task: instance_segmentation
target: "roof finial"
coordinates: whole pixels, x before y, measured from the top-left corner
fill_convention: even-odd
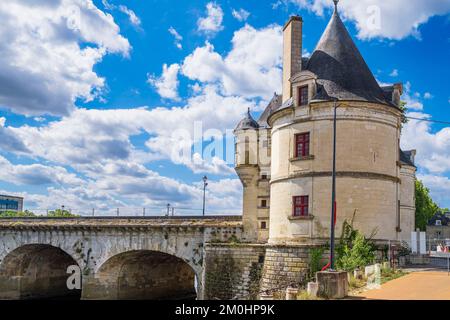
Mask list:
[[[250,107],[248,107],[248,115],[250,116],[251,115],[250,111]]]
[[[333,0],[335,7],[335,12],[336,14],[338,10],[337,9],[337,5],[338,7],[339,0]]]

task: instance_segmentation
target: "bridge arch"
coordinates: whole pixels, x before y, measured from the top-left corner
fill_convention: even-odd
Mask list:
[[[46,244],[27,244],[18,247],[8,253],[2,260],[0,264],[0,299],[49,299],[53,298],[64,299],[79,299],[81,296],[81,289],[76,289],[70,290],[67,285],[67,281],[70,275],[66,272],[69,266],[74,266],[79,267],[75,259],[61,248]]]
[[[171,299],[193,299],[197,297],[196,283],[197,273],[188,262],[174,255],[159,251],[147,250],[130,250],[112,256],[99,266],[95,273],[95,285],[91,287],[101,291],[103,299],[144,299],[148,300]]]

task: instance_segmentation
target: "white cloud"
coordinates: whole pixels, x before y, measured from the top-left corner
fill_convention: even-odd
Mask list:
[[[438,130],[433,129],[432,122],[422,120],[408,119],[408,122],[403,126],[401,140],[401,149],[406,150],[417,149],[415,161],[419,169],[418,178],[422,180],[426,186],[430,188],[431,194],[434,200],[438,202],[441,206],[450,206],[448,198],[450,185],[448,175],[450,172],[450,126],[444,127]],[[418,119],[431,119],[431,115],[423,112],[423,104],[421,100],[421,93],[411,93],[411,85],[408,81],[405,86],[406,98],[401,98],[408,102],[407,106],[409,110],[420,110],[407,112],[405,116]],[[425,100],[428,95],[426,93],[422,96]]]
[[[195,139],[201,139],[202,135],[194,138],[194,124],[201,123],[203,133],[212,128],[224,133],[226,129],[232,130],[248,108],[254,108],[254,104],[240,97],[231,96],[225,97],[219,94],[214,86],[206,86],[202,91],[189,99],[184,107],[162,108],[156,108],[149,110],[145,108],[101,110],[76,109],[71,115],[38,127],[25,126],[4,128],[18,141],[22,141],[26,153],[33,157],[37,157],[72,167],[78,170],[84,171],[98,165],[103,166],[109,161],[132,161],[143,164],[159,159],[168,159],[175,161],[172,148],[179,142],[173,135],[175,130],[183,130],[187,132],[186,143],[190,149]],[[197,172],[203,171],[208,172],[230,174],[230,169],[224,167],[224,162],[211,159],[196,165],[186,161],[180,163]],[[137,150],[130,141],[131,137],[143,132],[149,133],[150,137],[146,143],[149,150]],[[95,167],[94,171],[99,169]]]
[[[242,9],[237,10],[233,9],[232,12],[233,17],[237,19],[238,21],[242,22],[247,20],[250,15],[250,13],[244,9],[240,8]]]
[[[431,196],[436,203],[442,208],[444,207],[449,208],[450,206],[450,201],[448,196],[450,193],[450,180],[448,177],[428,174],[419,174],[417,177],[423,182],[425,186],[429,188]]]
[[[411,35],[420,38],[419,27],[428,21],[432,16],[439,15],[444,15],[450,13],[450,0],[412,0],[408,1],[402,0],[393,0],[389,1],[381,0],[347,0],[339,2],[339,10],[344,17],[355,22],[358,32],[358,37],[363,39],[378,38],[383,38],[399,40]],[[302,8],[306,8],[321,16],[323,15],[326,8],[333,8],[333,3],[329,0],[288,0]]]
[[[198,183],[188,184],[158,174],[145,168],[141,169],[143,176],[129,175],[120,165],[114,169],[99,167],[94,179],[83,181],[72,184],[65,183],[57,186],[48,186],[46,194],[36,194],[24,192],[16,194],[25,198],[26,208],[30,208],[38,214],[45,214],[46,209],[60,208],[62,204],[73,213],[78,214],[91,215],[94,207],[96,215],[115,215],[118,207],[121,215],[131,215],[142,214],[142,208],[146,207],[146,215],[160,215],[166,213],[166,204],[169,203],[176,208],[175,214],[199,214],[202,206],[203,186],[200,175]],[[209,179],[207,190],[207,213],[240,214],[242,209],[242,186],[239,179],[231,179],[215,180]],[[61,172],[52,169],[48,174],[54,174],[46,181],[38,179],[41,183],[56,181]],[[32,175],[26,179],[36,179]],[[20,181],[28,184],[28,180]],[[11,193],[2,191],[0,193]]]
[[[0,116],[0,151],[7,152],[12,152],[20,154],[23,153],[28,153],[29,151],[24,144],[14,133],[11,129],[5,126],[6,118]]]
[[[407,149],[417,149],[417,163],[422,167],[433,173],[443,173],[450,172],[450,127],[446,127],[434,133],[429,122],[410,119],[404,127],[402,131],[402,148]],[[429,114],[417,113],[407,113],[407,116],[423,119],[431,118]]]
[[[224,14],[222,9],[217,3],[213,2],[209,2],[206,7],[207,12],[207,16],[198,19],[197,23],[198,31],[203,32],[207,34],[212,35],[224,29],[222,23]]]
[[[411,89],[411,83],[408,81],[404,86],[404,93],[402,97],[402,100],[406,102],[406,107],[410,110],[420,111],[423,110],[423,104],[420,100],[420,93],[416,92],[413,93]]]
[[[178,74],[181,66],[177,64],[173,64],[168,67],[166,63],[163,66],[162,76],[158,77],[154,75],[148,75],[147,82],[151,85],[155,87],[158,93],[161,97],[177,101],[180,99],[178,93],[178,84],[179,86]]]
[[[111,4],[106,0],[102,0],[102,3],[105,9],[110,11],[114,10],[118,10],[123,13],[127,15],[131,24],[136,27],[139,28],[141,24],[141,22],[140,18],[136,15],[134,11],[130,9],[126,6],[125,5],[121,5],[117,6],[113,4]]]
[[[210,83],[219,83],[226,95],[241,95],[249,98],[256,97],[270,98],[274,92],[281,89],[282,34],[281,27],[277,25],[272,25],[259,30],[247,25],[234,33],[232,41],[232,49],[224,58],[214,50],[214,46],[207,41],[203,47],[196,48],[193,53],[186,57],[182,66],[182,73],[190,79]]]
[[[37,122],[42,122],[46,121],[45,117],[34,117],[33,120]]]
[[[21,165],[14,165],[5,158],[0,155],[0,180],[15,184],[26,185],[37,185],[50,184],[54,183],[64,185],[76,185],[82,182],[76,175],[68,172],[65,168],[57,166],[45,166],[41,164]]]
[[[212,157],[211,161],[206,160],[198,153],[194,153],[191,161],[185,164],[189,168],[195,173],[199,173],[208,172],[208,173],[224,175],[231,174],[235,174],[234,168],[228,166],[226,162],[218,157]]]
[[[398,69],[393,69],[391,73],[390,74],[391,77],[398,77],[399,74]]]
[[[177,30],[172,27],[171,26],[168,30],[170,34],[174,37],[174,43],[175,45],[178,49],[182,49],[182,46],[181,42],[183,39],[183,38],[177,31]]]
[[[136,27],[140,27],[141,23],[141,22],[140,18],[136,15],[134,11],[123,5],[121,5],[118,7],[120,11],[127,15],[131,24]]]
[[[209,180],[207,188],[208,193],[207,204],[207,209],[212,208],[216,208],[216,212],[222,214],[242,214],[242,182],[238,179],[221,179],[223,180],[215,181]],[[202,188],[202,183],[199,183],[198,188]]]
[[[32,4],[28,1],[1,1],[0,6],[0,36],[3,40],[0,46],[0,107],[9,109],[16,113],[31,115],[51,114],[56,115],[66,114],[74,109],[74,101],[79,98],[89,102],[98,96],[105,85],[105,80],[94,72],[94,67],[108,53],[119,53],[127,57],[131,48],[129,41],[119,34],[120,31],[112,16],[101,11],[89,0],[38,1]]]
[[[311,56],[311,52],[310,52],[305,48],[303,48],[302,52],[302,56],[308,58]]]
[[[185,130],[188,139],[183,143],[190,149],[201,142],[201,137],[192,135],[195,123],[201,122],[204,131],[214,129],[220,133],[233,129],[248,108],[256,109],[261,106],[262,100],[281,87],[281,60],[282,38],[280,26],[273,25],[259,30],[247,25],[234,33],[232,43],[232,49],[223,57],[208,43],[194,51],[184,62],[182,67],[192,82],[192,95],[182,107],[168,107],[101,110],[76,108],[60,119],[41,123],[36,127],[25,125],[18,127],[6,126],[3,120],[0,132],[8,132],[8,136],[22,142],[23,154],[29,156],[29,160],[49,164],[61,171],[49,172],[44,164],[28,165],[34,167],[15,168],[19,181],[46,183],[44,177],[52,175],[53,179],[46,195],[26,194],[27,198],[38,206],[48,207],[64,205],[74,207],[110,207],[128,205],[163,205],[168,202],[194,207],[201,207],[202,187],[162,176],[148,168],[154,160],[169,160],[187,168],[200,177],[204,174],[229,175],[234,173],[233,165],[224,161],[221,154],[203,158],[194,151],[192,158],[177,162],[171,147],[180,142],[172,136],[175,130]],[[241,209],[241,182],[237,179],[226,179],[218,181],[209,181],[207,205],[221,213],[239,213]],[[164,65],[162,75],[149,77],[149,81],[161,96],[171,99],[178,99],[178,75],[181,65]],[[133,146],[132,138],[144,133],[149,137],[143,146]],[[42,173],[35,178],[27,170]],[[9,151],[19,155],[20,151],[11,147]],[[69,177],[73,178],[76,183],[70,182]]]
[[[433,95],[431,93],[427,92],[425,92],[424,95],[424,99],[432,99],[433,97]]]

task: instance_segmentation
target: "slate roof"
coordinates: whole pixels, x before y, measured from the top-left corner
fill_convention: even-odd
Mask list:
[[[282,95],[277,95],[279,94],[275,93],[268,105],[265,109],[260,116],[258,120],[258,124],[262,127],[267,127],[268,125],[267,120],[270,115],[271,114],[275,111],[281,107],[282,101]]]
[[[250,110],[249,108],[248,111],[245,117],[240,121],[235,129],[236,130],[256,129],[260,128],[258,122],[255,121],[251,115]]]
[[[428,224],[429,226],[433,226],[436,225],[436,220],[441,220],[441,225],[444,226],[449,226],[450,224],[450,218],[447,217],[447,215],[439,211],[429,220],[428,219]]]
[[[396,107],[392,102],[393,86],[388,86],[381,88],[360,53],[353,41],[338,13],[336,8],[325,30],[314,51],[310,57],[302,57],[302,71],[307,70],[314,73],[318,77],[317,82],[317,91],[312,100],[327,101],[336,99],[343,100],[348,100],[365,101],[385,104]],[[267,119],[275,111],[285,107],[282,103],[282,96],[276,93],[258,120],[260,127],[268,127]]]
[[[329,100],[330,98],[336,98],[340,100],[354,100],[380,103],[392,105],[390,101],[386,99],[384,92],[380,87],[356,46],[338,14],[336,9],[329,23],[314,51],[303,70],[308,70],[316,74],[318,78],[317,83],[323,86],[323,90],[317,93],[313,100]]]
[[[400,149],[400,162],[407,165],[414,166],[415,166],[414,162],[412,161],[412,157],[411,155],[413,151],[404,151]]]

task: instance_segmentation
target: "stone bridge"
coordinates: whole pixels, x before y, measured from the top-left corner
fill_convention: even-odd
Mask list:
[[[0,299],[34,299],[70,297],[85,299],[181,299],[204,298],[204,268],[205,244],[227,242],[232,239],[241,237],[242,229],[241,217],[236,216],[206,217],[181,217],[159,218],[154,217],[132,218],[0,218]],[[70,268],[80,270],[81,278],[81,289],[68,290],[67,279],[72,275],[66,271]]]

